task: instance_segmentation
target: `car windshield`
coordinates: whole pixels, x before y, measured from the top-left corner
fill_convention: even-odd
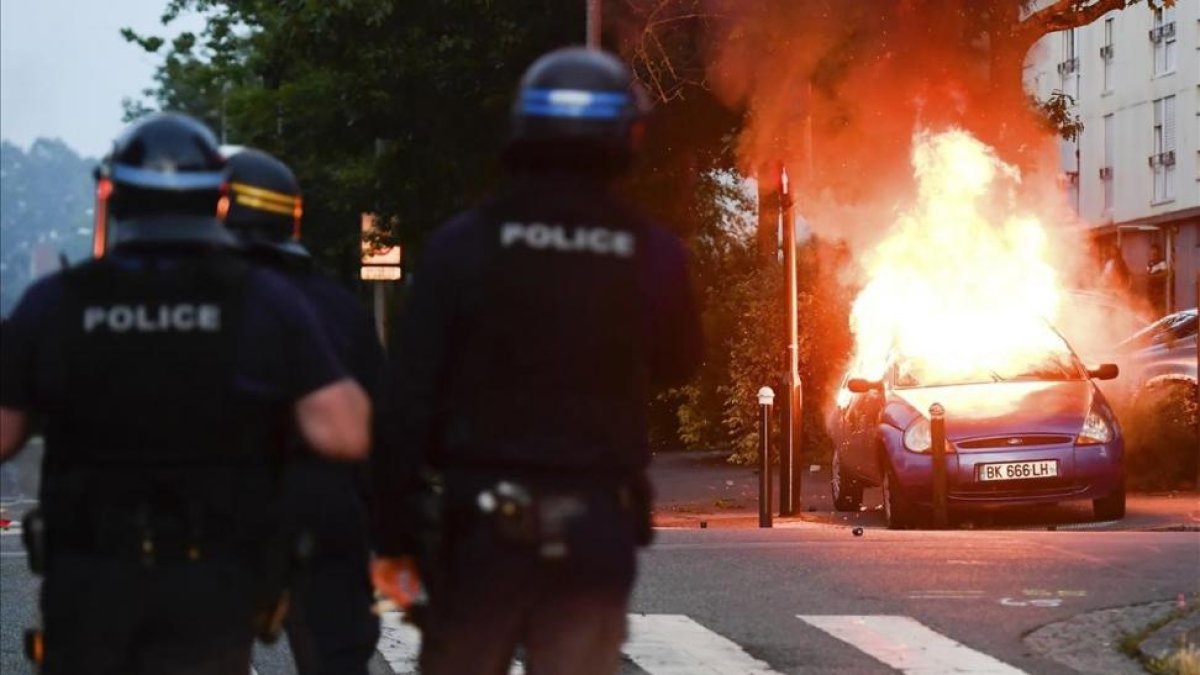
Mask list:
[[[933,367],[927,363],[897,355],[893,362],[893,386],[897,388],[908,388],[1020,381],[1074,381],[1087,379],[1087,373],[1078,358],[1059,337],[1057,347],[1018,359],[997,359],[991,363],[979,363],[967,368],[949,369]]]
[[[1198,329],[1198,314],[1196,309],[1173,313],[1164,317],[1120,343],[1120,347],[1130,349],[1141,349],[1174,341],[1181,340],[1196,336]]]

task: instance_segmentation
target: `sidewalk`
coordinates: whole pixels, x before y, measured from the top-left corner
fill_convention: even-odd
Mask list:
[[[1179,673],[1183,675],[1197,675],[1200,671],[1200,661],[1195,650],[1200,649],[1200,597],[1193,595],[1189,598],[1182,595],[1175,600],[1153,602],[1088,612],[1044,626],[1030,633],[1024,640],[1029,648],[1040,655],[1087,675],[1139,675],[1146,672]],[[1190,648],[1192,652],[1188,665],[1175,661]]]

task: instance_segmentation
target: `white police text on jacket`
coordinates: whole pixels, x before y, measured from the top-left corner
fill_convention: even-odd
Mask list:
[[[144,304],[117,304],[105,307],[89,306],[84,309],[82,318],[85,332],[90,333],[103,330],[119,333],[193,332],[219,332],[221,323],[220,306],[213,304],[178,303],[149,306]]]
[[[501,227],[500,241],[503,247],[521,246],[541,250],[550,249],[565,252],[579,252],[627,258],[633,256],[635,248],[634,235],[630,232],[599,227],[578,226],[570,227],[557,224],[506,222]]]

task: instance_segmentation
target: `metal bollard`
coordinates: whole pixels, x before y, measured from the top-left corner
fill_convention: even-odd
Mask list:
[[[770,387],[764,386],[758,392],[757,398],[760,409],[759,444],[760,487],[759,502],[759,528],[772,528],[771,493],[771,477],[769,447],[770,416],[775,393]]]
[[[947,485],[945,434],[945,409],[940,403],[933,403],[929,409],[930,415],[931,447],[933,466],[933,515],[934,527],[938,529],[945,529],[948,524]]]

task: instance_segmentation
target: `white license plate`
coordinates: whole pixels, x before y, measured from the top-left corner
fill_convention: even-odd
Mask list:
[[[1038,460],[1032,461],[980,464],[977,468],[977,479],[982,482],[991,481],[1032,479],[1052,477],[1058,476],[1058,460]]]

